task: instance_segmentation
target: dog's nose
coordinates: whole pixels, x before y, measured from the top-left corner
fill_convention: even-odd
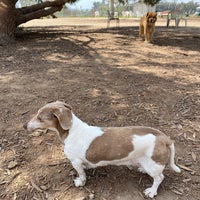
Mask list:
[[[23,127],[26,131],[27,129],[28,122],[27,122],[23,124]]]

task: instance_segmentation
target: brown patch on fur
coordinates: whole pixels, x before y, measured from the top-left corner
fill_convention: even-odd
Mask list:
[[[67,137],[69,132],[69,130],[65,130],[61,127],[59,122],[57,121],[56,129],[57,129],[59,133],[59,137],[62,143],[64,143],[64,141]]]
[[[86,153],[86,157],[89,161],[93,163],[97,163],[101,161],[108,161],[121,159],[128,156],[129,153],[134,150],[133,144],[132,142],[133,138],[133,134],[132,129],[128,128],[125,128],[118,127],[114,128],[103,128],[104,133],[103,135],[96,138],[90,145]]]
[[[134,150],[134,147],[132,142],[133,140],[133,136],[136,135],[141,135],[152,134],[156,136],[163,136],[163,138],[167,138],[166,137],[161,131],[151,128],[147,127],[136,126],[134,127],[121,127],[109,128],[105,128],[101,129],[105,132],[102,136],[97,137],[90,145],[86,153],[86,157],[89,161],[93,163],[97,163],[101,161],[109,161],[114,160],[121,159],[128,156],[129,153]]]
[[[156,140],[153,154],[152,158],[154,161],[163,165],[165,165],[169,157],[169,147],[172,143],[172,140],[167,137],[168,136],[161,135],[157,137],[156,136]]]
[[[157,20],[157,14],[154,12],[148,12],[145,16],[141,17],[140,21],[139,34],[139,38],[141,39],[143,34],[145,37],[145,42],[149,42],[148,43],[152,42],[153,32],[154,34],[155,28],[155,23]]]

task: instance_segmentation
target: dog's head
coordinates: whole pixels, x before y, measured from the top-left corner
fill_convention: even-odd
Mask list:
[[[37,114],[28,122],[23,125],[24,129],[25,129],[31,132],[39,129],[41,130],[45,130],[47,129],[55,131],[59,133],[64,131],[69,130],[72,124],[72,111],[71,107],[63,102],[59,101],[57,101],[55,102],[49,103],[44,106],[38,110]]]
[[[146,17],[147,23],[150,24],[155,24],[155,23],[157,20],[157,13],[155,12],[147,12]]]

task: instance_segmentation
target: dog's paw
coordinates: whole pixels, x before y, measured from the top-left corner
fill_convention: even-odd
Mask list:
[[[145,43],[148,45],[152,45],[152,42],[150,41],[145,40]]]
[[[85,185],[86,181],[84,180],[82,180],[78,177],[74,179],[74,183],[76,187],[80,187]]]
[[[146,196],[147,197],[153,198],[153,197],[157,195],[157,191],[155,189],[151,188],[147,188],[144,192],[144,193]]]
[[[140,37],[139,36],[138,41],[142,41],[144,40]]]

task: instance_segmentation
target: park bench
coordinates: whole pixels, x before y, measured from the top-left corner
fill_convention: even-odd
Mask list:
[[[185,28],[187,25],[187,19],[183,17],[183,15],[180,11],[176,10],[170,10],[172,11],[168,12],[167,18],[167,22],[166,26],[169,27],[170,21],[173,20],[175,21],[175,25],[176,29],[178,27],[181,20],[184,20],[185,22]]]

